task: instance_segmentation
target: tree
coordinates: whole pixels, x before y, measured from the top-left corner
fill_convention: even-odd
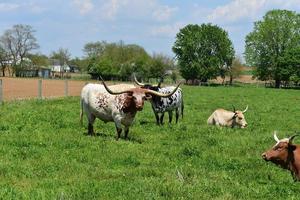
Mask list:
[[[180,69],[181,75],[186,79],[199,79],[205,83],[208,79],[215,78],[220,74],[221,69],[225,66],[230,66],[234,56],[234,51],[232,43],[228,37],[228,33],[219,27],[211,24],[193,25],[190,24],[186,26],[177,33],[175,42],[173,47],[173,51],[176,55]]]
[[[298,47],[287,50],[284,54],[284,55],[279,58],[279,63],[278,63],[280,70],[281,68],[281,73],[282,81],[287,81],[285,82],[292,81],[296,84],[297,86],[300,80],[300,46],[298,46]]]
[[[2,72],[2,76],[5,76],[5,72],[8,65],[9,57],[9,55],[1,45],[0,46],[0,67]]]
[[[88,56],[86,57],[94,57],[101,56],[103,53],[105,49],[105,47],[107,44],[108,43],[104,41],[100,42],[98,41],[96,42],[90,42],[84,45],[84,50],[83,48],[84,53]]]
[[[38,54],[28,54],[28,58],[31,60],[33,65],[36,66],[40,67],[41,66],[48,66],[49,64],[49,60],[47,56],[45,55],[40,54],[36,53]]]
[[[230,81],[229,79],[229,84],[232,85],[232,82],[234,78],[238,78],[241,74],[243,65],[242,64],[241,58],[239,57],[235,57],[231,65],[232,66],[229,66],[227,70],[227,74],[229,75]]]
[[[17,62],[19,61],[21,67],[24,60],[24,59],[30,51],[39,48],[39,46],[35,37],[34,34],[35,31],[31,26],[27,25],[17,24],[19,25],[15,25],[10,29],[6,30],[0,39],[0,41],[2,44],[4,48],[10,55],[13,60],[12,66],[16,66]]]
[[[116,43],[97,42],[93,43],[89,43],[85,46],[86,51],[89,56],[86,58],[88,63],[87,68],[88,72],[92,74],[96,77],[101,74],[103,77],[108,79],[115,78],[126,80],[131,76],[133,72],[137,72],[140,75],[147,75],[147,72],[145,72],[145,67],[150,57],[145,50],[141,47],[137,45],[133,44],[126,45],[123,41]]]
[[[162,54],[153,54],[152,58],[149,61],[147,71],[147,78],[160,78],[165,74],[166,70],[172,68],[174,65],[173,61],[168,57]]]
[[[70,66],[71,65],[77,66],[80,70],[82,72],[87,71],[87,67],[89,63],[89,58],[85,58],[81,59],[77,57],[74,58],[69,61]]]
[[[66,64],[67,64],[71,57],[71,54],[70,54],[68,49],[60,48],[59,49],[57,52],[53,51],[50,55],[51,60],[52,59],[56,59],[59,60],[60,65],[62,66]]]
[[[279,64],[279,60],[285,53],[287,51],[296,47],[300,45],[299,43],[300,37],[300,15],[294,12],[286,10],[271,10],[265,14],[262,20],[254,23],[254,30],[246,36],[245,56],[247,64],[256,67],[255,75],[261,80],[275,80],[275,87],[279,88],[282,80],[286,78],[286,69],[284,65]]]

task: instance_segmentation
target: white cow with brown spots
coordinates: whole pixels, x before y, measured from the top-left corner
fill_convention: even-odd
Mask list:
[[[247,110],[248,109],[248,105],[244,111],[236,110],[230,111],[223,109],[218,109],[214,111],[208,119],[207,122],[210,125],[223,126],[230,127],[234,128],[233,127],[237,126],[241,128],[245,128],[247,125],[244,114]]]
[[[169,94],[164,94],[154,91],[147,89],[131,87],[122,90],[119,86],[114,86],[110,88],[118,88],[118,91],[113,91],[107,86],[103,80],[102,81],[103,85],[99,84],[88,84],[84,86],[81,92],[81,106],[82,110],[80,115],[82,120],[83,111],[85,112],[88,119],[88,134],[94,135],[93,124],[96,118],[98,118],[105,122],[114,122],[117,130],[117,139],[119,139],[122,131],[122,125],[124,126],[125,134],[125,139],[128,136],[129,128],[132,124],[137,111],[141,111],[143,108],[145,100],[150,98],[155,95],[166,98],[174,94],[178,88],[180,84]]]

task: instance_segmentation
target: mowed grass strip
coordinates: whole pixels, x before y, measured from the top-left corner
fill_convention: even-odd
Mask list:
[[[184,102],[184,118],[179,120],[178,124],[173,123],[162,126],[156,126],[150,104],[146,102],[144,110],[138,113],[129,133],[129,142],[122,139],[116,142],[115,137],[116,131],[113,123],[107,123],[97,120],[95,124],[96,137],[87,136],[87,121],[85,117],[83,127],[79,122],[80,103],[78,97],[39,101],[38,100],[7,102],[0,107],[0,198],[5,199],[213,199],[286,199],[298,199],[300,194],[299,183],[294,183],[289,172],[261,159],[262,152],[274,145],[272,133],[276,129],[280,138],[291,135],[300,130],[300,95],[298,90],[280,90],[250,87],[191,87],[183,86]],[[249,126],[245,129],[218,128],[206,125],[206,120],[215,109],[220,107],[231,110],[233,105],[242,111],[249,104],[249,109],[245,115]],[[300,139],[296,137],[295,142],[300,144]],[[164,122],[168,121],[167,114]]]

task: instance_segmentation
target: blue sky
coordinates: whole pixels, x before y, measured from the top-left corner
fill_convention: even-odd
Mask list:
[[[104,40],[108,42],[117,42],[122,40],[127,44],[137,44],[142,46],[149,54],[158,53],[162,53],[170,56],[174,56],[171,49],[175,39],[176,33],[187,24],[195,24],[210,23],[218,25],[227,31],[236,51],[236,55],[242,55],[244,48],[244,39],[247,34],[252,31],[254,22],[261,19],[266,12],[271,9],[286,9],[295,11],[300,13],[300,0],[212,0],[208,1],[200,0],[63,0],[0,0],[0,36],[7,29],[11,28],[14,24],[24,24],[31,25],[36,31],[35,35],[40,45],[38,52],[48,55],[53,51],[57,51],[60,48],[67,48],[73,57],[80,57],[84,56],[82,49],[87,42],[94,42]]]

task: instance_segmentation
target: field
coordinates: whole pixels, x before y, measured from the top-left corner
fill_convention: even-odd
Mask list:
[[[38,83],[39,79],[35,78],[18,78],[0,77],[3,82],[3,95],[5,101],[19,99],[24,99],[37,98],[38,94]],[[49,79],[42,79],[42,96],[48,98],[56,97],[60,97],[65,95],[65,80]],[[68,80],[68,96],[79,96],[82,88],[85,85],[86,81],[80,81]]]
[[[262,152],[274,145],[272,131],[277,130],[280,138],[293,134],[300,131],[300,96],[298,90],[282,90],[259,88],[250,86],[236,87],[203,87],[183,86],[185,107],[184,118],[177,124],[156,126],[154,116],[148,103],[145,104],[144,110],[138,113],[135,122],[129,133],[129,142],[122,139],[116,142],[114,124],[97,121],[95,127],[97,137],[86,136],[87,129],[86,118],[83,128],[79,122],[79,97],[74,97],[46,100],[34,100],[6,102],[0,106],[0,195],[1,199],[223,199],[299,199],[300,191],[299,183],[294,183],[289,172],[261,159]],[[218,128],[206,125],[207,118],[216,108],[221,107],[231,109],[233,104],[238,109],[243,109],[249,104],[249,110],[245,115],[249,126],[245,129]],[[300,138],[296,138],[295,142],[300,144]]]

